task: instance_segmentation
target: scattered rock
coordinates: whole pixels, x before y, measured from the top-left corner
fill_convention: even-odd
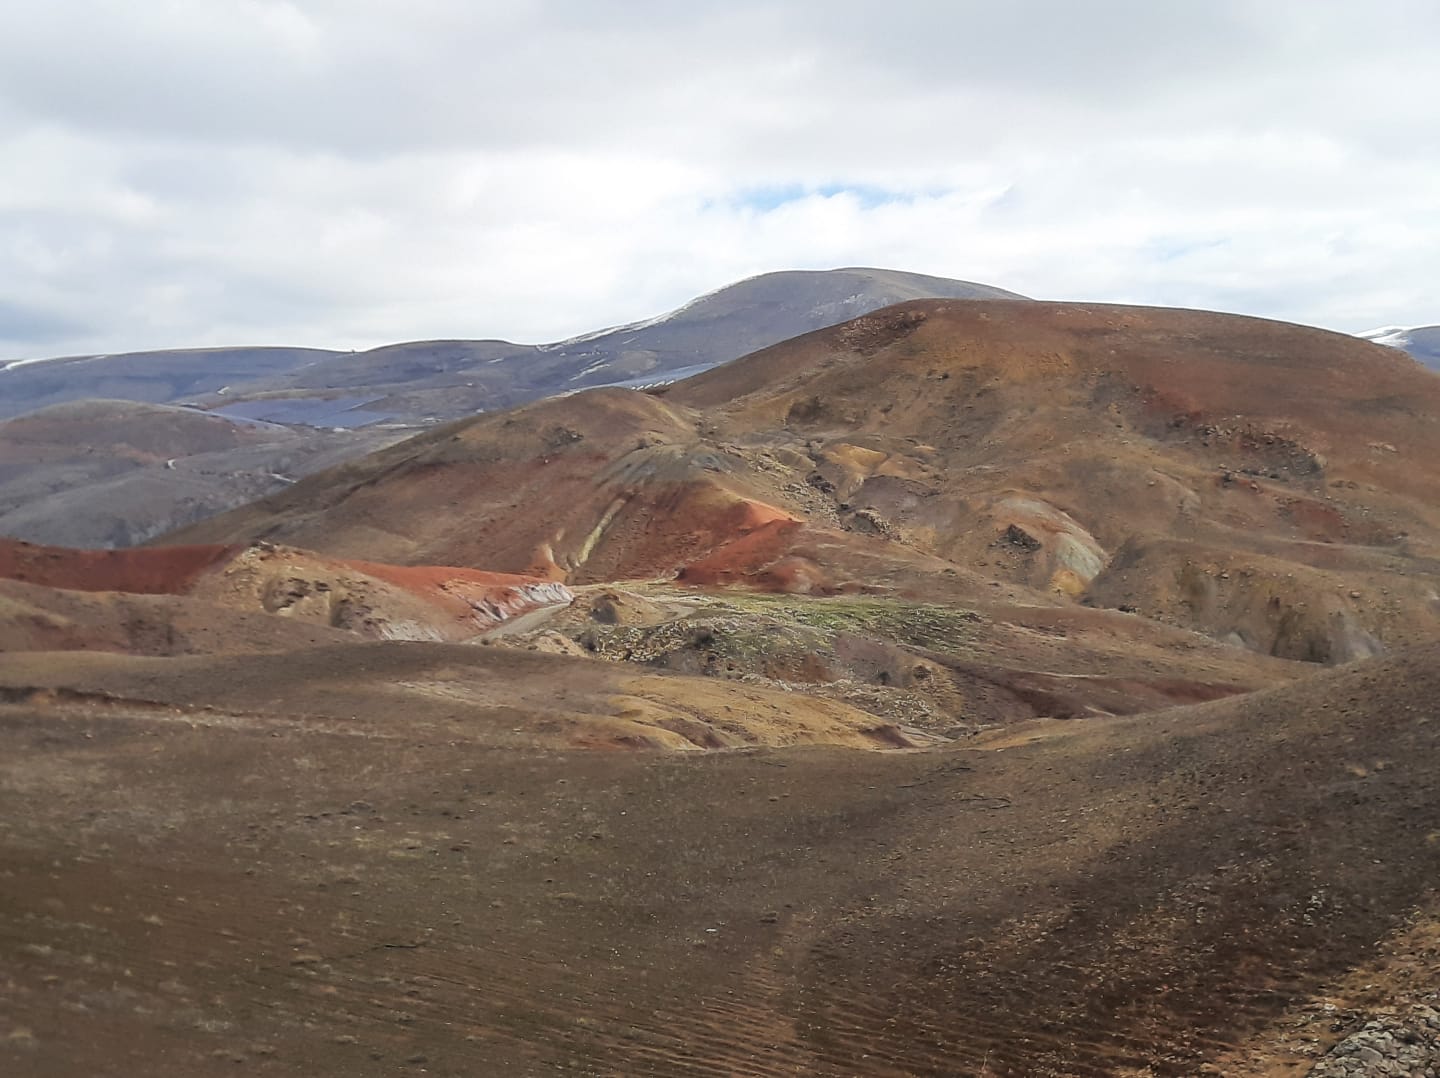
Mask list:
[[[1027,552],[1038,551],[1043,545],[1041,541],[1019,526],[1012,523],[1007,527],[1002,537],[1003,541],[1014,547]]]
[[[1394,1076],[1408,1078],[1413,1075],[1432,1076],[1440,1074],[1440,1015],[1428,1006],[1416,1006],[1406,1015],[1387,1016],[1370,1020],[1358,1031],[1340,1041],[1308,1073],[1308,1078],[1360,1078],[1364,1076]]]

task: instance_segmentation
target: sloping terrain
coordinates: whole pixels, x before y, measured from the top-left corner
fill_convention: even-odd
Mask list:
[[[659,382],[729,361],[760,348],[906,300],[925,298],[1020,299],[1016,294],[987,285],[882,269],[851,268],[826,271],[787,271],[762,274],[703,295],[668,314],[545,345],[519,345],[503,341],[433,341],[411,342],[323,359],[292,372],[234,386],[225,399],[210,402],[228,409],[245,406],[254,417],[282,419],[298,402],[323,401],[339,392],[358,399],[357,412],[408,420],[451,419],[589,387],[630,382]]]
[[[0,708],[0,860],[7,876],[0,892],[0,1052],[11,1072],[48,1076],[271,1074],[988,1075],[1300,1074],[1365,1024],[1364,996],[1349,971],[1384,970],[1404,952],[1411,973],[1434,982],[1435,950],[1402,951],[1436,931],[1440,662],[1435,646],[1361,664],[1266,693],[1102,723],[1041,723],[957,748],[911,754],[798,749],[702,754],[558,752],[496,746],[557,721],[557,699],[464,711],[419,705],[413,681],[474,664],[610,670],[578,660],[419,644],[376,644],[343,661],[396,687],[373,695],[341,680],[336,654],[226,660],[0,661],[9,702]],[[1292,1040],[1297,1014],[1327,1015],[1303,1040]],[[480,682],[513,685],[496,665]]]
[[[650,394],[610,388],[447,426],[178,534],[175,541],[238,542],[262,536],[350,558],[472,565],[581,583],[676,576],[686,585],[740,585],[785,592],[882,594],[972,601],[998,583],[1018,602],[1115,606],[1284,658],[1336,663],[1431,637],[1440,611],[1440,471],[1440,381],[1397,353],[1341,335],[1268,321],[1199,312],[1021,302],[923,302],[903,305],[774,347]]]
[[[573,589],[554,580],[446,566],[405,566],[327,557],[262,541],[248,546],[204,545],[89,551],[0,543],[0,644],[11,651],[108,650],[151,656],[268,649],[347,639],[308,632],[340,630],[371,640],[459,641],[635,664],[648,670],[707,676],[844,703],[925,742],[967,736],[980,729],[1043,715],[1061,717],[1101,716],[1252,691],[1298,676],[1295,664],[1272,660],[1122,613],[982,598],[943,605],[880,597],[839,598],[693,593],[656,583],[627,593],[602,585]],[[263,646],[267,623],[276,635],[273,648]],[[639,620],[614,612],[646,610]]]
[[[398,566],[338,560],[273,545],[168,547],[105,551],[45,547],[0,540],[0,580],[61,592],[112,593],[111,607],[134,596],[185,596],[198,601],[192,605],[150,604],[157,617],[184,610],[193,620],[208,606],[208,620],[222,635],[236,615],[275,615],[292,623],[348,631],[370,639],[466,641],[511,618],[573,598],[565,586],[541,579],[446,566]],[[8,626],[12,649],[41,650],[54,646],[51,632],[42,625],[27,644],[24,624]],[[43,602],[32,593],[27,602],[41,606],[76,603],[78,599],[57,597]],[[162,623],[141,635],[145,641],[170,632]],[[277,649],[300,633],[276,640]]]
[[[924,297],[1011,297],[1015,294],[983,285],[884,269],[769,273],[718,290],[657,318],[540,346],[497,341],[428,341],[389,345],[362,353],[280,348],[181,350],[0,365],[0,419],[40,410],[0,426],[0,535],[73,546],[128,546],[265,495],[312,471],[373,451],[423,425],[601,384],[668,380],[733,359],[755,349],[905,299]],[[202,405],[232,421],[230,445],[190,409],[168,411],[134,402]]]
[[[369,723],[380,740],[418,736],[472,740],[506,748],[592,748],[696,751],[762,745],[832,744],[852,748],[881,749],[932,743],[923,736],[911,741],[895,726],[842,703],[798,697],[764,688],[642,673],[578,658],[419,642],[337,642],[333,638],[315,646],[268,652],[238,651],[210,656],[153,658],[111,654],[43,653],[0,655],[0,684],[10,699],[71,702],[103,708],[152,710],[202,724],[227,724],[239,715],[279,731],[300,718],[343,731],[353,722]]]
[[[199,410],[118,400],[84,400],[55,405],[0,422],[0,535],[44,543],[88,547],[132,545],[282,488],[303,475],[380,448],[403,435],[392,431],[326,431],[233,421]]]
[[[571,390],[643,377],[663,378],[680,369],[723,363],[761,347],[901,301],[919,298],[1020,298],[1013,293],[987,285],[883,269],[851,268],[826,271],[786,271],[755,276],[703,296],[668,314],[550,344],[529,345],[493,340],[418,341],[389,345],[362,352],[283,347],[183,349],[0,364],[0,419],[75,399],[104,398],[179,404],[201,401],[252,418],[326,426],[349,426],[388,418],[415,421],[425,417],[453,418]],[[348,410],[357,414],[342,420],[336,412]]]
[[[342,630],[250,610],[219,609],[208,601],[181,596],[68,590],[0,578],[0,653],[47,651],[92,651],[158,656],[220,653],[238,651],[271,651],[347,641],[350,637]]]
[[[94,356],[63,357],[38,361],[0,363],[0,418],[15,416],[57,404],[86,399],[114,399],[153,403],[182,403],[222,390],[232,383],[290,371],[336,354],[318,349],[275,347],[239,347],[165,350]]]
[[[483,641],[498,646],[592,656],[651,669],[737,680],[841,701],[898,724],[907,731],[960,739],[987,728],[1042,716],[1065,719],[1104,717],[1252,691],[1301,675],[1299,665],[1266,658],[1129,615],[1085,609],[992,601],[936,603],[866,596],[832,597],[756,594],[738,590],[685,591],[653,583],[623,590],[610,586],[582,587],[572,604],[548,607],[489,631]]]
[[[975,300],[906,302],[649,392],[605,387],[437,428],[135,550],[76,550],[0,541],[0,1071],[39,1075],[413,1074],[1106,1076],[1423,1074],[1440,1068],[1440,786],[1440,381],[1394,350],[1303,327],[1198,312]]]
[[[1430,369],[1440,369],[1440,326],[1396,327],[1392,326],[1360,334],[1361,338],[1405,351]]]

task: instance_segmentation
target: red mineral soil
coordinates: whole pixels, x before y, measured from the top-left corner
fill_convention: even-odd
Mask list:
[[[218,623],[238,612],[275,614],[293,621],[354,631],[370,637],[461,641],[512,618],[546,605],[571,601],[571,593],[562,585],[540,579],[454,567],[395,566],[322,557],[303,551],[266,544],[247,546],[175,546],[106,551],[73,550],[0,540],[0,578],[36,587],[71,592],[182,596],[214,604],[209,620]],[[182,607],[151,604],[150,609],[161,624]],[[42,602],[32,593],[32,606],[67,601],[56,597]],[[202,606],[194,602],[183,608],[193,618]],[[37,628],[36,641],[54,636]]]
[[[602,389],[463,421],[296,485],[270,498],[178,533],[172,540],[233,543],[266,536],[344,557],[540,573],[572,583],[664,577],[823,593],[905,576],[921,554],[982,587],[988,580],[1063,602],[1115,605],[1271,654],[1334,663],[1429,638],[1440,607],[1440,455],[1440,379],[1396,351],[1317,329],[1207,312],[1003,301],[931,301],[906,304],[773,347],[651,394]],[[746,505],[770,506],[781,525],[744,519]],[[1219,556],[1226,560],[1224,587],[1199,582]],[[1301,582],[1286,590],[1251,585],[1278,572]],[[802,536],[834,562],[796,555]],[[872,576],[851,571],[864,548]]]
[[[38,545],[0,538],[0,578],[67,590],[179,595],[188,593],[202,576],[233,559],[243,548],[233,545],[198,545],[112,550],[82,550]]]

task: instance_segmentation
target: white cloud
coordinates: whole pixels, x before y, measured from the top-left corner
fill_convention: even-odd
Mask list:
[[[1208,306],[1351,329],[1440,320],[1432,285],[1440,223],[1438,8],[1428,0],[1213,2],[793,3],[548,2],[195,0],[59,0],[8,15],[0,68],[0,360],[65,351],[255,342],[351,347],[428,336],[501,336],[538,342],[648,315],[737,277],[778,268],[873,264],[984,281],[1039,296]]]

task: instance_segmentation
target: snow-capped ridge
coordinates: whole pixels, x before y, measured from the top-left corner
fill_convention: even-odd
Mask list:
[[[1379,328],[1359,333],[1355,336],[1389,347],[1404,348],[1408,345],[1410,340],[1411,328],[1398,326],[1385,326]]]

